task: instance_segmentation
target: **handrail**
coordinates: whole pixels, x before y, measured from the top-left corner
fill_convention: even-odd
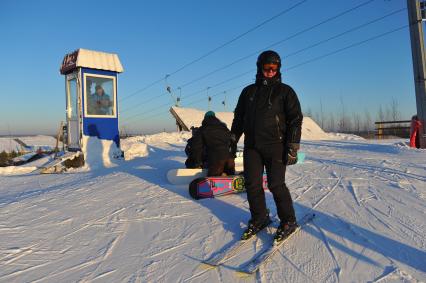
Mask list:
[[[400,123],[409,123],[412,121],[410,120],[405,120],[403,121],[383,121],[375,122],[375,124],[385,124]]]

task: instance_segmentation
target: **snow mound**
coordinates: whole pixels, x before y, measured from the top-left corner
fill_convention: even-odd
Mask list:
[[[15,141],[14,142],[13,137],[0,137],[0,152],[4,151],[6,152],[10,152],[15,151],[17,152],[21,150],[21,146]]]
[[[172,107],[172,109],[179,117],[188,129],[192,127],[200,127],[205,114],[205,111],[203,111],[196,109],[190,108]],[[231,128],[233,119],[234,117],[234,113],[232,112],[215,112],[215,116],[225,123],[229,129]]]
[[[175,112],[181,122],[189,129],[192,127],[197,127],[201,126],[202,121],[204,117],[205,112],[200,110],[190,108],[172,107],[171,110]],[[323,131],[316,122],[309,117],[304,117],[302,125],[302,140],[329,140],[333,138],[329,136],[329,134]],[[229,129],[231,128],[234,116],[234,112],[216,112],[216,117],[217,117],[226,124]]]
[[[22,145],[15,141],[15,139],[18,139],[25,143],[27,146],[32,147],[36,151],[40,146],[44,150],[50,150],[56,146],[56,141],[55,137],[42,135],[33,136],[15,137],[14,136],[8,137],[0,137],[0,152],[4,151],[9,152],[16,151],[16,152],[24,150],[23,149]]]
[[[145,143],[151,145],[156,145],[168,143],[169,144],[181,144],[186,143],[187,140],[192,136],[191,132],[187,132],[186,131],[182,132],[170,132],[172,133],[165,132],[149,135],[144,135],[126,138],[127,139],[122,139],[121,142],[122,148],[124,144],[130,143],[134,143],[138,142]]]
[[[302,135],[301,139],[304,140],[326,140],[330,139],[330,137],[328,133],[324,132],[321,128],[314,120],[309,117],[305,117],[303,118],[302,127]]]
[[[123,146],[122,144],[122,149],[124,153],[124,156],[125,160],[131,160],[135,158],[141,157],[145,157],[149,155],[148,147],[147,144],[143,143],[133,143],[126,146]]]
[[[52,136],[38,135],[36,136],[32,136],[20,137],[18,138],[29,146],[36,147],[47,147],[45,146],[51,147],[55,147],[56,145],[56,138]]]
[[[327,136],[328,134],[330,140],[343,140],[354,141],[358,141],[365,140],[364,138],[353,134],[335,133],[327,133]]]
[[[96,169],[112,167],[118,165],[113,162],[113,159],[121,155],[121,151],[114,142],[115,141],[98,139],[97,137],[87,136],[83,136],[82,150],[84,154],[85,158],[85,169]]]

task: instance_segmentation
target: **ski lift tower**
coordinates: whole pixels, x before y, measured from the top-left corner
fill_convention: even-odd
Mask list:
[[[124,72],[117,54],[108,53],[83,49],[79,49],[71,53],[65,55],[60,69],[60,73],[65,76],[66,104],[66,138],[65,142],[67,146],[67,151],[81,151],[85,153],[88,140],[95,137],[100,140],[104,151],[111,152],[115,149],[120,149],[118,119],[117,82],[118,73]]]
[[[426,148],[426,57],[424,40],[423,23],[426,19],[426,0],[407,0],[407,4],[410,27],[411,48],[412,50],[413,68],[415,87],[417,112],[417,116],[421,122],[419,133],[420,148]]]

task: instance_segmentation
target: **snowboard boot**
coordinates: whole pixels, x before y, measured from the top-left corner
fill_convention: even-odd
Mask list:
[[[263,221],[256,223],[251,219],[249,220],[247,229],[246,229],[241,237],[241,240],[247,240],[269,225],[272,222],[269,216],[269,211],[267,215],[267,216]]]
[[[279,243],[280,242],[286,238],[291,234],[297,229],[298,225],[296,222],[281,222],[281,223],[278,228],[274,237],[274,241],[275,243]]]

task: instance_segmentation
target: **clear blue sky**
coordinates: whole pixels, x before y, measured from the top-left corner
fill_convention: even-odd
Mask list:
[[[55,133],[60,121],[65,119],[65,93],[64,79],[59,72],[59,67],[65,54],[81,48],[118,53],[125,70],[119,77],[118,90],[121,121],[128,131],[151,132],[158,130],[174,130],[175,126],[168,111],[173,99],[166,93],[164,80],[148,89],[133,95],[137,91],[175,71],[179,68],[238,36],[300,1],[257,1],[251,0],[179,1],[14,1],[2,0],[0,4],[0,66],[0,134],[8,134],[9,127],[13,134]],[[295,89],[305,111],[319,112],[321,100],[324,112],[340,113],[342,100],[348,113],[370,111],[374,119],[381,104],[384,109],[391,103],[392,98],[397,99],[403,120],[409,118],[416,112],[409,32],[407,28],[327,57],[295,67],[301,63],[408,24],[406,9],[373,24],[291,56],[286,56],[350,29],[406,7],[405,0],[377,0],[336,19],[271,47],[283,57],[283,80]],[[207,110],[207,87],[212,87],[208,93],[213,96],[212,110],[223,111],[222,103],[226,94],[227,110],[233,110],[243,85],[251,83],[255,75],[254,69],[258,52],[273,44],[366,1],[362,0],[337,0],[321,1],[309,0],[195,63],[169,77],[167,82],[178,95],[181,87],[183,105]],[[256,54],[191,84],[185,84],[250,54]],[[244,72],[248,73],[218,86],[214,86]]]

